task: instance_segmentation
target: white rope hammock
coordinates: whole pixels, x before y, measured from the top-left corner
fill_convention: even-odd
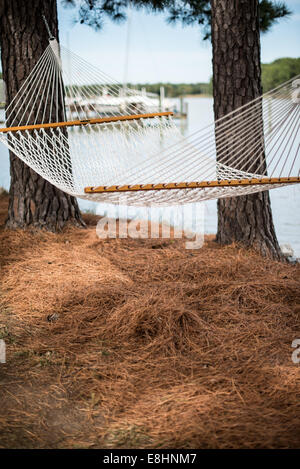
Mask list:
[[[120,195],[126,196],[126,205],[179,204],[215,198],[243,195],[300,182],[299,143],[299,91],[293,87],[297,77],[251,102],[186,138],[182,137],[169,112],[161,112],[159,103],[147,94],[123,87],[105,74],[64,48],[59,49],[57,41],[53,39],[17,94],[6,109],[6,127],[0,129],[0,140],[31,168],[60,189],[74,196],[104,202],[119,203]]]

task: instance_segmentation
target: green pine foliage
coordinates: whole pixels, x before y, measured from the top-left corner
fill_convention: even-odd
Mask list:
[[[105,23],[107,17],[116,22],[126,21],[128,5],[150,12],[158,13],[163,12],[167,13],[167,21],[171,23],[180,22],[184,25],[189,25],[198,24],[202,31],[204,39],[210,39],[211,13],[210,0],[62,0],[66,6],[72,6],[77,8],[78,15],[77,19],[80,23],[89,25],[96,29],[101,29]],[[282,18],[288,18],[292,13],[283,1],[265,0],[259,0],[260,20],[260,29],[262,33],[266,32],[276,23]]]

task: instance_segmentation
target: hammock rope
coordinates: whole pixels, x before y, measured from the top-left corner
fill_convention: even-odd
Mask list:
[[[0,141],[4,144],[36,172],[62,190],[74,196],[118,204],[120,196],[125,197],[127,205],[170,204],[180,204],[215,198],[244,195],[300,182],[299,141],[299,88],[295,90],[296,77],[228,114],[186,138],[182,136],[172,117],[172,112],[162,110],[159,102],[154,100],[152,95],[124,87],[113,79],[68,50],[58,46],[56,39],[51,39],[48,46],[14,98],[6,108],[6,124],[0,131]]]

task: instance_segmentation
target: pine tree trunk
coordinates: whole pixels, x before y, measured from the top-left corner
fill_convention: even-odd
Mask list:
[[[214,113],[216,119],[221,117],[261,95],[261,80],[260,47],[258,0],[211,0],[212,24]],[[263,255],[278,259],[282,258],[273,223],[270,201],[268,190],[255,194],[218,200],[218,222],[217,241],[221,244],[229,244],[237,242],[249,247],[253,247]],[[255,171],[250,154],[247,171]],[[257,122],[257,129],[262,132],[262,122]]]
[[[48,45],[48,33],[43,20],[44,14],[53,34],[58,40],[58,28],[56,0],[29,0],[0,0],[0,40],[3,76],[6,86],[6,107],[10,103]],[[67,222],[80,226],[84,226],[76,199],[59,190],[32,170],[10,151],[10,172],[11,176],[10,198],[7,224],[8,228],[25,228],[30,225],[39,228],[43,228],[53,231],[61,230]],[[60,114],[63,121],[63,103],[60,107]]]

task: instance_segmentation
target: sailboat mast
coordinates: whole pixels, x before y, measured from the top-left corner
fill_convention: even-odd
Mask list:
[[[132,9],[131,5],[129,5],[128,12],[127,28],[126,39],[125,59],[124,68],[123,85],[123,89],[124,95],[126,95],[126,91],[128,79],[129,58],[130,43],[131,31],[132,13]]]

